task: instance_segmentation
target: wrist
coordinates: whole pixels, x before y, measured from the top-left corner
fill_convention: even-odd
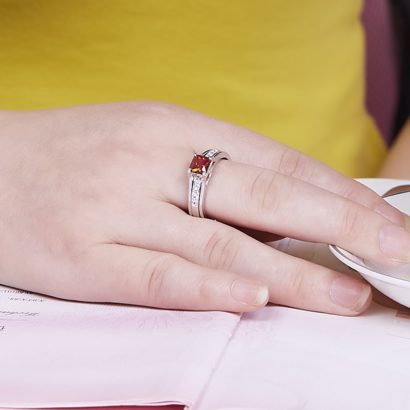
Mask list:
[[[0,110],[0,123],[7,118],[10,114],[14,112],[15,111],[5,110]]]
[[[8,133],[8,127],[10,124],[12,120],[12,118],[17,117],[17,111],[7,110],[0,110],[0,139],[3,139]]]

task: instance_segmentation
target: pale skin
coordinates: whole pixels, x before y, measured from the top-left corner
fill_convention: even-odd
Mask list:
[[[393,145],[389,150],[387,157],[382,167],[379,172],[378,176],[382,178],[410,179],[410,163],[408,159],[410,151],[410,120],[408,120],[402,128]],[[383,295],[375,289],[372,289],[373,295],[373,299],[379,303],[392,308],[403,310],[405,308]],[[410,219],[407,218],[408,227],[410,227]]]
[[[0,283],[73,300],[123,303],[166,308],[201,310],[252,311],[261,307],[269,301],[294,307],[343,315],[356,315],[364,311],[371,301],[371,288],[362,281],[280,252],[243,233],[238,227],[311,241],[336,244],[362,257],[387,266],[410,263],[410,234],[405,227],[405,216],[366,187],[289,148],[248,130],[228,124],[176,106],[150,102],[138,102],[76,107],[58,110],[23,112],[0,111]],[[200,153],[209,148],[219,148],[229,153],[233,160],[218,163],[208,188],[205,206],[209,220],[187,216],[187,169],[194,153]]]
[[[410,179],[410,163],[409,159],[410,149],[410,118],[402,129],[397,139],[390,150],[385,162],[380,171],[379,176],[385,178]]]

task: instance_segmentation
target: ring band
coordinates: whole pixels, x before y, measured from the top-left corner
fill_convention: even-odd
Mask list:
[[[203,207],[206,189],[212,174],[213,169],[218,162],[223,159],[230,160],[230,157],[227,153],[217,149],[209,149],[200,154],[195,154],[188,170],[189,182],[188,205],[188,211],[191,216],[204,218],[204,211]]]

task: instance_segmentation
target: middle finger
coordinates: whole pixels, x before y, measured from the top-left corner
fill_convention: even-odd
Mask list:
[[[370,260],[382,265],[390,266],[410,262],[410,234],[406,229],[392,223],[376,212],[360,204],[298,179],[265,169],[232,161],[222,161],[217,164],[207,189],[204,205],[206,215],[231,225],[235,225],[313,242],[320,242],[338,245],[362,258]],[[181,190],[174,190],[170,201],[185,209],[187,205],[186,193]]]

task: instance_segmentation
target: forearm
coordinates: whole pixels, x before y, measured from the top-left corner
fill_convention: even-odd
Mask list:
[[[391,149],[379,173],[379,177],[387,178],[410,179],[410,120],[409,118],[401,131],[396,142]]]

